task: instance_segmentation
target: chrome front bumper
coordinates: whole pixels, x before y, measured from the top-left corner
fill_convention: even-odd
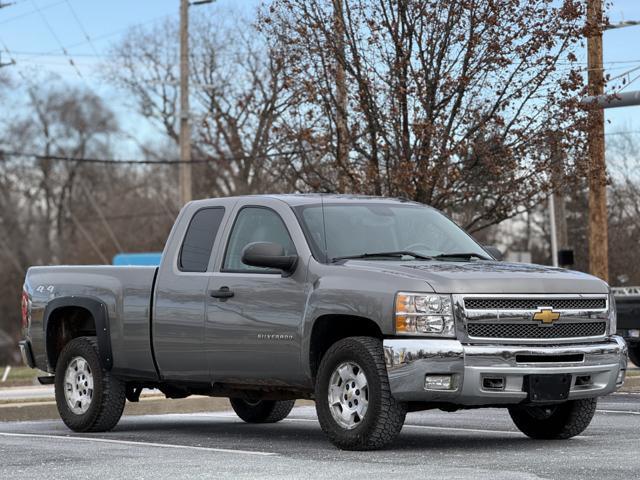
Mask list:
[[[609,394],[623,384],[627,361],[627,348],[623,338],[613,335],[603,342],[588,344],[557,346],[465,345],[456,340],[440,339],[386,339],[383,344],[387,369],[392,393],[397,400],[404,401],[450,403],[456,405],[475,406],[505,404],[516,404],[527,400],[528,395],[524,388],[524,376],[538,374],[570,374],[572,378],[569,399],[589,398]],[[449,390],[425,390],[425,375],[450,374],[453,378],[453,388]],[[500,377],[504,379],[504,388],[500,390],[484,388],[484,378]],[[550,362],[538,361],[543,357],[563,356],[564,355],[583,356],[581,361]],[[587,376],[592,380],[586,385],[576,385],[577,376],[583,377]],[[536,356],[535,362],[523,363],[523,356]]]

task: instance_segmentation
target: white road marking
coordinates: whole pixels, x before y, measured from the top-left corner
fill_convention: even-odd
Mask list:
[[[640,411],[633,411],[613,410],[597,409],[596,412],[601,413],[610,413],[623,414],[640,415]]]
[[[70,436],[20,433],[14,433],[0,432],[0,436],[11,437],[20,437],[50,439],[59,439],[73,441],[81,441],[116,444],[134,446],[180,449],[201,451],[236,454],[260,456],[276,456],[279,454],[273,452],[253,451],[196,446],[158,443],[151,442],[133,441],[110,439],[88,437]]]

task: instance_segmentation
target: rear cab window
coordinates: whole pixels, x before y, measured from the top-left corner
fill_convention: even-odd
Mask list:
[[[223,218],[225,213],[225,207],[209,207],[198,210],[193,216],[189,224],[180,250],[180,254],[178,260],[178,267],[180,271],[187,272],[206,272],[207,270],[213,246]]]

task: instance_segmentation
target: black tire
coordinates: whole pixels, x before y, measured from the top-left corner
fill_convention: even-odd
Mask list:
[[[59,357],[56,368],[55,381],[55,394],[58,411],[64,423],[72,430],[78,432],[101,432],[111,430],[118,422],[121,417],[125,404],[125,384],[103,368],[99,359],[96,337],[78,337],[66,344]],[[65,395],[65,371],[75,357],[80,357],[86,361],[93,377],[93,390],[88,409],[83,413],[74,413],[67,402]]]
[[[274,401],[275,400],[259,400],[255,402],[250,402],[246,400],[238,398],[230,398],[230,402],[235,413],[244,421],[248,423],[276,423],[286,418],[291,411],[295,403],[295,400]]]
[[[640,343],[636,343],[632,345],[628,343],[628,355],[630,360],[636,367],[640,367]]]
[[[546,407],[519,406],[509,408],[509,413],[517,428],[526,435],[535,439],[567,439],[580,434],[588,427],[596,411],[597,399],[586,399],[569,401],[559,405]]]
[[[381,341],[372,337],[348,337],[337,342],[330,347],[323,357],[317,373],[315,396],[317,414],[322,429],[334,445],[344,450],[371,450],[380,449],[391,443],[401,431],[406,415],[406,404],[396,401],[391,393]],[[358,425],[350,429],[341,426],[333,417],[328,398],[329,385],[335,369],[343,362],[353,362],[361,368],[367,379],[368,408]]]

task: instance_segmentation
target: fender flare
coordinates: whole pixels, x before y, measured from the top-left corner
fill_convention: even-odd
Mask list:
[[[88,311],[92,316],[95,322],[99,357],[102,365],[107,371],[111,370],[113,363],[113,359],[107,306],[99,299],[91,297],[67,296],[53,299],[46,306],[43,315],[43,325],[45,336],[45,344],[47,360],[51,367],[55,369],[55,364],[53,361],[53,352],[50,352],[48,347],[49,341],[49,332],[48,330],[50,317],[57,309],[65,307],[79,307]]]

